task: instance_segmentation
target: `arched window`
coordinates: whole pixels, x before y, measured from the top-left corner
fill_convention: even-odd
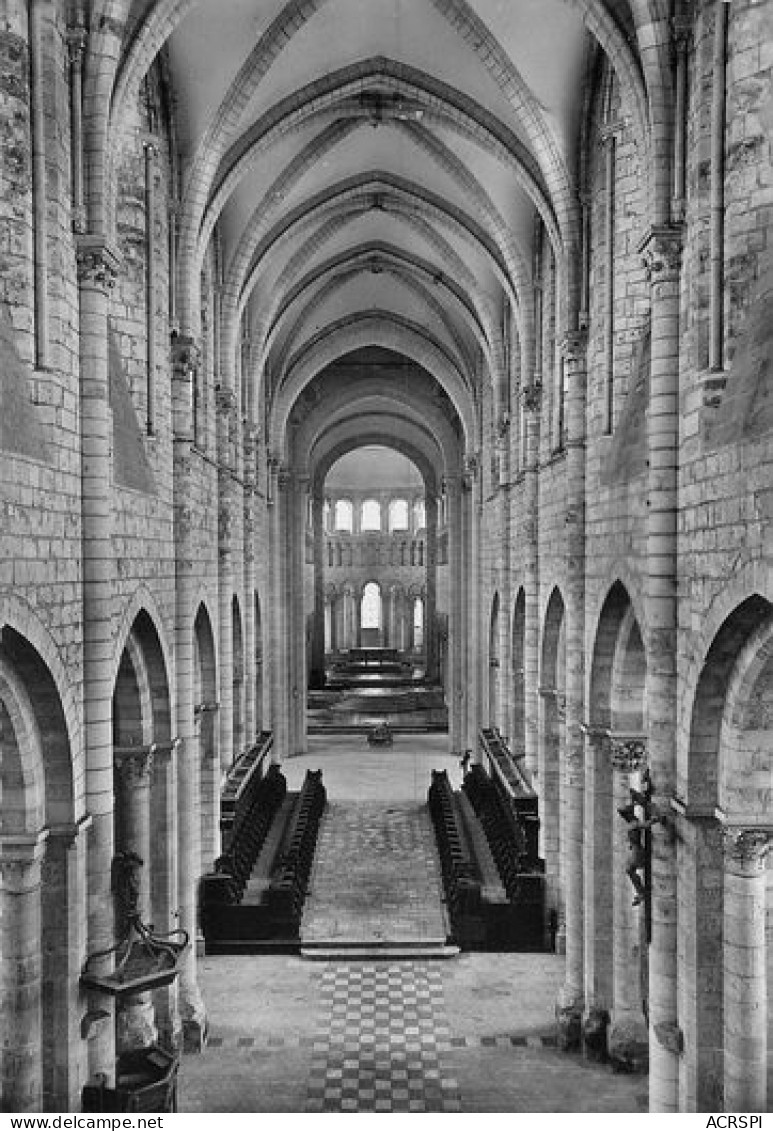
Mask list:
[[[362,502],[361,517],[361,529],[364,531],[381,531],[381,506],[377,499],[367,499]]]
[[[369,582],[364,586],[361,607],[361,629],[380,629],[382,606],[380,586],[374,582]]]
[[[417,596],[414,600],[413,607],[413,634],[414,648],[421,649],[424,643],[424,608],[423,599]]]
[[[425,503],[423,499],[417,499],[413,505],[413,510],[414,530],[418,531],[426,526],[426,514]]]
[[[353,506],[350,500],[346,499],[339,499],[335,501],[334,520],[334,527],[336,531],[347,531],[351,533],[353,529]]]
[[[404,499],[395,499],[391,501],[389,509],[389,531],[408,530],[409,521],[408,502]]]

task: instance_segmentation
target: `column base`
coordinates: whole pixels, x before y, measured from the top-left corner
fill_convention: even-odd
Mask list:
[[[568,987],[563,986],[559,994],[555,1008],[557,1047],[563,1051],[575,1051],[580,1049],[582,1037],[583,1006],[582,995]]]
[[[180,1010],[182,1025],[182,1043],[183,1051],[187,1053],[201,1053],[207,1044],[208,1024],[204,1003],[198,986],[180,988]]]
[[[608,1035],[608,1055],[613,1071],[638,1074],[647,1073],[649,1066],[649,1034],[643,1018],[634,1012],[625,1012],[614,1015],[610,1025]]]
[[[600,1007],[592,1007],[587,1010],[583,1023],[583,1053],[587,1060],[602,1063],[608,1061],[608,1041],[610,1022],[610,1015],[608,1011]]]

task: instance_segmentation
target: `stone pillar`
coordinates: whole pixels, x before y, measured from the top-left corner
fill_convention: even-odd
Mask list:
[[[426,497],[425,508],[426,536],[426,595],[424,628],[425,666],[425,676],[428,681],[435,682],[438,678],[438,649],[436,621],[437,617],[437,499],[433,489]]]
[[[120,841],[117,846],[118,851],[135,853],[143,863],[138,871],[139,887],[138,910],[144,922],[150,920],[151,898],[151,858],[150,784],[153,772],[154,755],[151,746],[132,746],[114,748],[118,818]],[[134,1049],[146,1047],[156,1041],[158,1036],[150,993],[121,998],[116,1017],[116,1041],[118,1054]],[[119,911],[116,934],[119,938],[124,935],[128,923],[121,920]]]
[[[647,731],[651,777],[657,796],[670,797],[676,788],[677,479],[679,404],[679,315],[681,234],[676,228],[651,228],[640,246],[650,276],[652,350],[649,405],[647,414],[648,492],[645,608],[647,665],[646,688]],[[678,1109],[678,1069],[682,1038],[677,1019],[677,924],[675,843],[667,825],[655,825],[652,834],[652,877],[649,1000],[650,1034],[649,1111],[666,1112]]]
[[[46,942],[42,957],[42,990],[45,1012],[42,1038],[43,1076],[43,1111],[77,1111],[86,1070],[86,1048],[81,1030],[82,1000],[79,979],[86,950],[86,927],[83,910],[86,905],[86,870],[87,834],[92,819],[87,816],[73,824],[51,826],[48,831],[42,868],[41,936]]]
[[[304,598],[305,539],[306,529],[306,506],[308,479],[291,472],[287,489],[286,551],[288,564],[285,578],[286,596],[291,719],[290,744],[290,753],[296,755],[306,753],[306,727],[305,696],[307,680],[306,647],[306,610]]]
[[[221,387],[217,392],[216,405],[217,421],[218,495],[218,575],[220,708],[219,717],[221,770],[224,775],[233,763],[236,752],[234,748],[233,653],[233,606],[234,584],[233,546],[234,470],[232,430],[236,411],[235,394],[229,389]]]
[[[613,893],[618,876],[613,875],[612,850],[614,828],[612,824],[612,771],[610,761],[610,744],[605,730],[584,724],[585,760],[584,804],[585,826],[584,859],[584,996],[586,1031],[598,1032],[604,1014],[608,1022],[613,996]]]
[[[646,904],[633,905],[634,891],[626,870],[629,855],[628,824],[618,815],[618,809],[631,803],[631,789],[641,790],[641,772],[646,766],[646,744],[644,736],[628,736],[614,735],[611,739],[611,760],[614,786],[612,824],[613,948],[613,1008],[608,1040],[608,1050],[612,1066],[626,1071],[646,1072],[648,1063],[648,1033],[642,1007],[642,962],[647,958],[642,949],[645,931]]]
[[[76,245],[80,309],[81,475],[84,663],[83,684],[86,803],[93,820],[88,835],[88,954],[106,951],[113,945],[113,909],[109,863],[113,857],[113,766],[112,743],[113,647],[112,627],[114,566],[112,540],[111,456],[112,424],[109,406],[108,325],[109,294],[114,285],[120,259],[99,235],[80,235]],[[92,1078],[99,1076],[110,1086],[115,1076],[115,1047],[113,1025],[108,1023],[96,1028],[89,1042],[89,1068]],[[101,995],[93,995],[92,1009],[112,1012],[112,1004]],[[105,958],[102,973],[110,970],[110,960]]]
[[[219,854],[219,831],[216,813],[219,800],[219,774],[203,788],[201,769],[203,749],[214,737],[214,704],[199,704],[197,734],[194,698],[194,631],[195,617],[193,519],[191,501],[191,452],[194,441],[193,400],[199,351],[193,338],[175,335],[172,340],[173,477],[175,556],[175,722],[180,745],[177,753],[178,847],[178,890],[179,926],[187,931],[191,944],[181,957],[178,996],[184,1047],[192,1051],[202,1047],[206,1026],[204,1007],[196,977],[195,944],[197,929],[197,884],[202,871],[202,799],[205,795],[209,804],[213,842],[208,844],[208,867]],[[214,756],[207,767],[212,773],[217,769]]]
[[[75,232],[80,233],[85,230],[83,147],[83,63],[87,40],[86,30],[80,23],[68,28],[67,34],[70,68],[70,107],[71,139],[70,143],[72,199],[72,225]]]
[[[481,640],[481,622],[479,568],[479,541],[481,504],[479,486],[479,464],[476,455],[466,460],[462,499],[463,527],[464,540],[462,549],[463,563],[462,592],[466,616],[465,633],[466,640],[463,655],[465,685],[467,690],[464,749],[478,750],[483,679],[488,647],[487,634],[484,630],[485,650]],[[414,613],[411,606],[411,621]]]
[[[524,407],[526,415],[526,446],[524,468],[523,501],[524,514],[523,527],[524,595],[523,703],[524,766],[532,781],[537,777],[539,766],[538,743],[539,708],[538,699],[539,649],[540,630],[539,621],[539,514],[538,481],[541,397],[541,387],[536,382],[524,391]]]
[[[325,684],[325,626],[324,621],[325,599],[324,537],[323,520],[324,496],[318,492],[313,495],[312,510],[313,561],[314,577],[314,600],[312,648],[310,671],[310,687],[315,688],[323,688]]]
[[[446,487],[448,507],[449,575],[449,726],[450,754],[460,758],[464,749],[463,714],[465,703],[465,691],[463,669],[464,632],[462,578],[462,553],[461,480],[459,476],[446,476]]]
[[[256,701],[256,612],[255,607],[256,571],[254,537],[256,524],[255,517],[256,499],[258,439],[256,427],[248,423],[243,430],[243,475],[244,489],[243,512],[243,578],[244,600],[243,605],[244,643],[244,690],[243,695],[245,748],[249,749],[255,744],[258,728],[256,722],[261,707]]]
[[[0,1055],[2,1062],[1,1084],[4,1110],[12,1112],[41,1111],[43,1097],[41,973],[41,866],[47,832],[35,835],[11,834],[0,836],[0,924],[2,981],[0,985],[0,1015],[3,1033]]]
[[[546,945],[549,941],[551,915],[555,915],[555,947],[557,953],[565,953],[565,912],[561,866],[561,747],[558,714],[557,689],[541,687],[539,691],[540,709],[539,771],[540,795],[540,852],[545,862],[545,879]]]
[[[279,763],[290,754],[289,741],[289,722],[290,714],[288,690],[286,583],[287,564],[284,540],[285,509],[288,483],[286,475],[275,458],[269,460],[269,484],[268,499],[270,514],[269,530],[270,538],[269,577],[269,643],[267,654],[272,658],[269,667],[270,679],[271,726],[273,733],[272,760]]]
[[[176,739],[170,742],[154,743],[150,746],[153,762],[150,795],[150,826],[152,830],[150,859],[151,893],[148,918],[158,932],[164,934],[180,927],[179,889],[178,785],[178,760],[180,741]],[[176,979],[172,984],[154,991],[152,997],[160,1043],[166,1047],[181,1047],[183,1039],[182,1024],[179,1005],[178,983]]]
[[[583,915],[584,799],[584,737],[582,731],[584,712],[584,683],[585,559],[584,555],[585,509],[585,419],[586,339],[583,333],[566,334],[563,347],[568,387],[567,422],[567,477],[568,491],[566,517],[567,535],[566,632],[566,712],[563,784],[565,820],[562,838],[562,852],[564,864],[566,921],[566,979],[557,1004],[559,1045],[569,1048],[575,1044],[583,1009],[584,961]]]
[[[765,929],[766,909],[766,860],[770,839],[769,831],[728,829],[725,843],[724,910],[724,1110],[760,1113],[767,1111],[767,986]]]

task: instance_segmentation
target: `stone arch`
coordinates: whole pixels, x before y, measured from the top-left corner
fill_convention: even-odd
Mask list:
[[[115,852],[133,852],[140,858],[138,907],[142,917],[163,933],[175,925],[173,917],[178,904],[177,881],[176,746],[172,739],[172,710],[169,672],[156,622],[144,606],[136,614],[124,641],[115,677],[113,695],[114,802],[113,806]],[[173,1039],[174,1021],[170,1011],[170,990],[160,990],[154,996],[144,995],[120,1003],[116,1017],[116,1040],[119,1053],[161,1039]],[[127,927],[120,908],[116,905],[116,928],[119,934]]]
[[[611,1015],[608,1044],[613,1063],[645,1069],[648,1058],[648,1035],[642,1005],[648,998],[647,908],[632,889],[625,869],[629,858],[628,830],[632,820],[624,820],[621,811],[631,805],[631,790],[642,790],[646,765],[645,710],[646,658],[642,634],[627,588],[617,579],[607,592],[597,623],[591,662],[588,714],[586,774],[589,778],[586,794],[593,802],[585,817],[593,870],[592,888],[585,895],[591,905],[590,978],[595,1006]]]
[[[277,454],[283,451],[287,419],[293,405],[303,389],[323,368],[343,355],[363,346],[377,345],[401,353],[429,372],[447,393],[459,417],[466,443],[471,449],[475,434],[467,387],[464,380],[443,352],[421,331],[402,320],[397,320],[376,312],[329,326],[324,333],[305,347],[302,355],[294,360],[272,410],[270,441],[272,448]]]
[[[201,793],[200,802],[201,874],[209,871],[220,852],[219,809],[220,774],[220,761],[218,744],[219,730],[217,725],[218,711],[218,678],[215,634],[206,604],[202,602],[198,606],[194,622],[194,708],[199,749]]]
[[[0,982],[3,988],[2,1009],[6,1033],[12,1036],[0,1050],[0,1089],[3,1111],[61,1110],[71,1106],[81,1050],[73,1047],[64,1057],[59,1043],[62,1035],[72,1031],[71,1017],[78,995],[79,965],[83,957],[71,935],[72,923],[83,916],[83,872],[74,883],[64,883],[62,877],[69,849],[78,836],[71,739],[62,701],[50,669],[30,640],[6,623],[0,635],[0,808],[3,834],[0,849],[0,895],[3,909],[0,921]]]
[[[705,654],[690,711],[687,763],[679,784],[685,819],[679,825],[679,837],[686,847],[678,870],[678,904],[684,919],[683,933],[688,942],[679,959],[678,979],[684,988],[682,1024],[689,1050],[689,1110],[723,1109],[744,1101],[755,1110],[766,1110],[767,1076],[766,1054],[772,1010],[764,986],[773,961],[773,951],[766,938],[765,924],[770,915],[770,895],[766,901],[764,857],[757,849],[759,823],[769,826],[773,761],[770,755],[772,734],[771,695],[773,688],[773,604],[758,592],[743,599],[722,622]]]

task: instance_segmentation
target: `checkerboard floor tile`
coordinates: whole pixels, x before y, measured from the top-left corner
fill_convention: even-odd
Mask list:
[[[443,1049],[450,1047],[440,972],[430,964],[409,963],[337,964],[325,968],[320,991],[321,1006],[319,1039],[314,1042],[306,1112],[372,1111],[393,1112],[460,1112],[461,1104],[457,1081],[444,1070]]]

